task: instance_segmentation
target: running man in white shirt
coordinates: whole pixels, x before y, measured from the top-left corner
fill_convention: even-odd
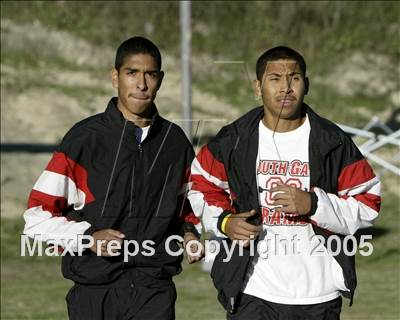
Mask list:
[[[222,249],[218,255],[212,269],[212,277],[218,292],[218,299],[228,311],[228,319],[339,319],[341,308],[341,295],[352,300],[356,284],[354,254],[348,254],[348,246],[351,241],[343,241],[346,236],[353,235],[358,229],[371,226],[378,214],[380,203],[380,183],[368,163],[348,136],[333,123],[317,115],[303,100],[309,86],[304,58],[297,52],[287,47],[275,47],[263,53],[258,60],[256,67],[255,93],[262,99],[263,105],[254,109],[231,124],[221,129],[217,136],[201,149],[192,165],[192,186],[189,197],[196,215],[202,218],[205,228],[223,239],[233,251],[230,261],[226,262],[228,254]],[[245,248],[242,255],[234,240],[243,240]],[[254,255],[250,247],[257,247]]]

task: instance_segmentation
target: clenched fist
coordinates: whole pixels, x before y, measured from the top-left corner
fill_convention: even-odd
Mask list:
[[[246,219],[256,214],[256,210],[251,210],[251,211],[239,213],[240,214],[231,214],[227,220],[225,226],[225,232],[231,240],[245,240],[243,246],[247,247],[250,243],[250,240],[254,238],[259,235],[262,230],[262,225],[256,226],[247,222],[246,223]]]
[[[272,198],[274,201],[273,205],[276,206],[275,211],[280,212],[284,212],[288,214],[297,215],[309,215],[311,210],[311,197],[310,193],[302,190],[298,188],[287,185],[282,183],[277,183],[279,184],[269,191],[276,193]]]
[[[123,240],[126,236],[124,234],[117,230],[111,229],[104,229],[96,231],[92,234],[93,240],[94,238],[94,243],[90,249],[95,253],[102,256],[108,257],[112,256],[112,253],[115,253],[118,249],[111,252],[108,252],[107,247],[108,243],[113,240],[120,244],[120,248],[121,248]]]

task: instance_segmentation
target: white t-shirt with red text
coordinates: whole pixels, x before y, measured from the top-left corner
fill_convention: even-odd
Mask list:
[[[310,125],[307,117],[302,125],[293,131],[275,134],[260,121],[259,128],[259,146],[256,171],[263,225],[263,230],[259,237],[258,249],[256,255],[252,259],[242,292],[255,296],[267,301],[284,304],[312,304],[324,302],[337,298],[340,290],[349,290],[345,287],[342,269],[335,259],[331,256],[315,236],[312,226],[307,217],[291,217],[283,213],[275,212],[270,189],[280,182],[308,191],[310,186],[310,174],[308,148]]]

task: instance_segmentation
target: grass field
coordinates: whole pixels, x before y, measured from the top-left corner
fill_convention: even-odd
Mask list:
[[[19,236],[22,229],[22,220],[12,219],[1,219],[1,319],[67,319],[66,307],[64,299],[66,293],[71,285],[70,281],[63,279],[60,270],[60,257],[21,257],[19,253],[20,241]],[[398,195],[388,192],[384,196],[384,200],[380,218],[377,223],[376,227],[372,230],[374,251],[372,255],[368,257],[357,256],[358,284],[354,306],[349,308],[345,299],[343,306],[342,319],[399,319],[399,291],[400,281]],[[201,270],[201,264],[191,265],[184,264],[184,271],[175,278],[178,294],[176,312],[178,320],[191,319],[224,319],[224,311],[216,300],[216,292],[212,285],[209,275]]]

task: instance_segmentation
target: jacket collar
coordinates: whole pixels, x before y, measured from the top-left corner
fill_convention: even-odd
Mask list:
[[[342,143],[342,139],[338,132],[336,125],[330,121],[321,117],[312,110],[313,109],[303,102],[303,107],[309,118],[311,130],[310,137],[310,145],[317,144],[321,154],[324,155]],[[235,130],[236,130],[239,137],[244,140],[250,139],[254,139],[256,133],[258,136],[258,127],[260,121],[264,115],[264,106],[260,106],[255,108],[234,123]]]
[[[129,121],[125,119],[123,115],[117,107],[118,100],[117,96],[110,99],[104,114],[107,120],[109,120],[112,125],[113,126],[120,129],[124,127],[126,122],[126,133],[131,134],[138,127],[134,123]],[[151,119],[151,125],[148,136],[153,135],[158,130],[161,125],[162,119],[159,113],[155,104],[153,103],[151,107],[152,108]]]

